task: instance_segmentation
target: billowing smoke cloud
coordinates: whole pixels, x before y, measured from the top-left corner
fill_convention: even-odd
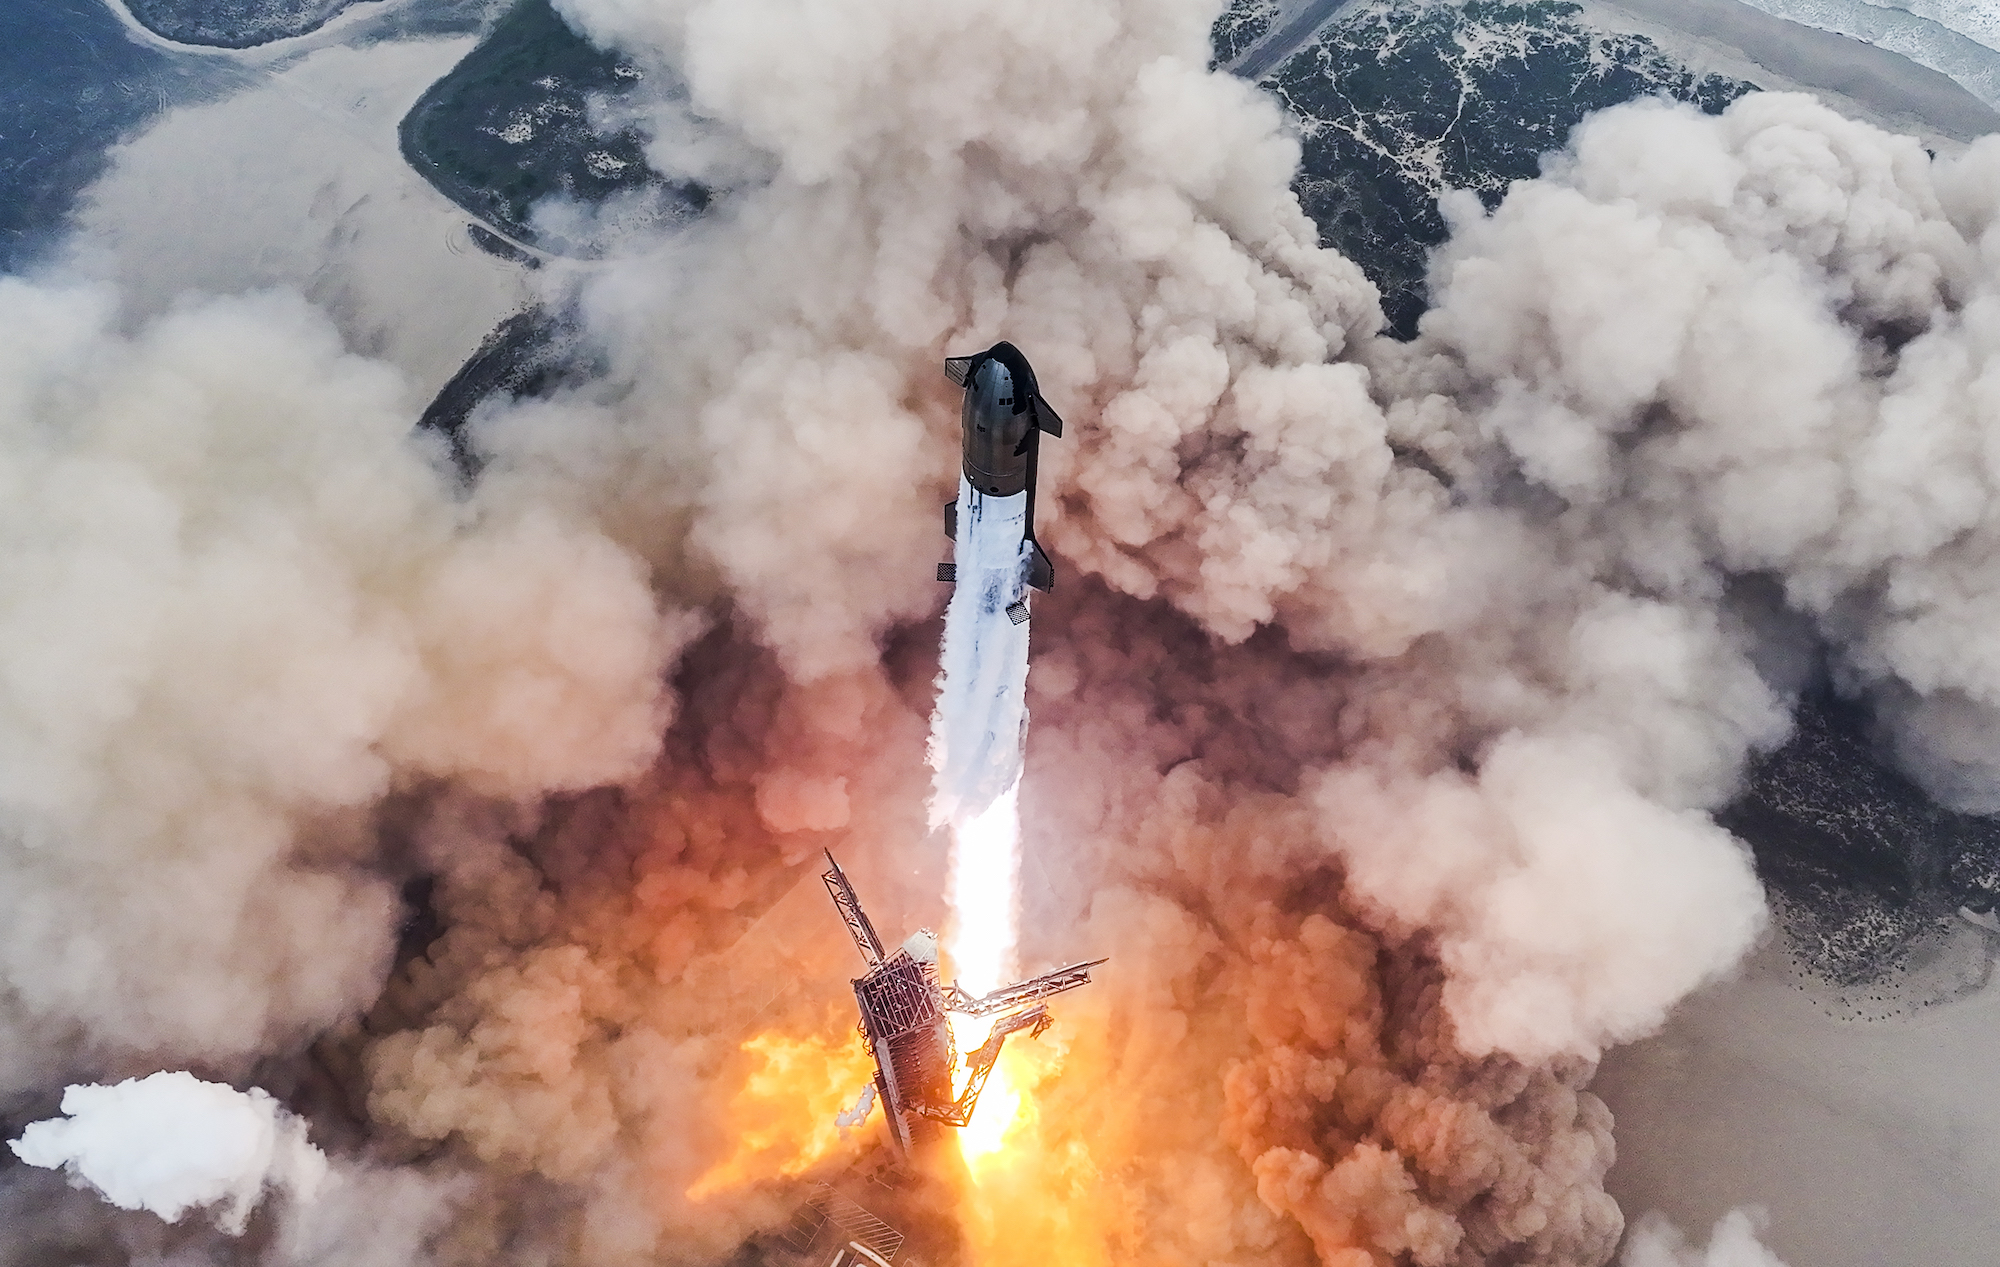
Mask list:
[[[227,1233],[240,1235],[267,1188],[279,1190],[298,1202],[311,1202],[327,1175],[327,1158],[307,1141],[306,1125],[258,1088],[242,1093],[228,1086],[203,1082],[184,1072],[163,1072],[109,1086],[77,1085],[64,1091],[61,1118],[31,1124],[9,1148],[28,1165],[65,1169],[121,1209],[150,1211],[173,1223],[195,1207],[211,1207],[216,1224]]]
[[[2000,143],[1988,138],[1956,158],[1931,159],[1915,141],[1848,121],[1803,98],[1762,94],[1713,119],[1661,106],[1631,106],[1588,121],[1544,181],[1522,188],[1490,219],[1461,204],[1454,240],[1434,265],[1438,304],[1398,386],[1450,395],[1420,397],[1410,438],[1475,483],[1517,479],[1560,500],[1564,513],[1550,527],[1562,550],[1587,550],[1607,574],[1683,604],[1720,605],[1735,578],[1765,575],[1836,649],[1843,679],[1888,703],[1907,758],[1936,788],[1964,805],[1992,808],[1993,768],[1974,737],[1993,731],[2000,679],[1977,646],[1995,592],[1982,578],[1993,547],[1995,465],[1982,436],[1993,407],[1996,211],[2000,211]],[[1578,268],[1579,248],[1598,257]]]
[[[1032,1090],[1014,1167],[981,1190],[1019,1216],[972,1255],[1362,1264],[1605,1263],[1619,1240],[1608,1113],[1586,1089],[1595,1059],[1737,960],[1765,918],[1745,851],[1709,820],[1752,753],[1783,739],[1792,672],[1772,629],[1802,619],[1846,683],[1889,704],[1910,760],[1968,803],[1994,785],[1980,755],[1995,691],[1971,633],[1990,602],[1986,449],[2000,147],[1943,159],[1793,97],[1748,97],[1717,120],[1651,104],[1606,113],[1491,215],[1461,204],[1416,344],[1382,343],[1373,289],[1318,238],[1287,189],[1298,152],[1269,100],[1205,69],[1211,4],[1094,0],[806,5],[780,0],[565,1],[580,28],[689,88],[659,125],[663,150],[733,136],[743,185],[644,259],[545,283],[582,313],[610,368],[594,387],[479,412],[470,430],[486,471],[462,496],[409,426],[418,403],[397,372],[358,358],[295,296],[156,304],[121,322],[104,294],[5,283],[5,556],[22,575],[4,608],[1,1032],[11,1093],[42,1094],[99,1062],[310,1063],[343,1088],[379,1182],[407,1195],[396,1249],[442,1261],[711,1262],[786,1215],[794,1179],[863,1147],[828,1125],[859,1084],[840,930],[808,878],[818,848],[839,849],[886,933],[936,920],[943,881],[923,810],[939,516],[957,463],[942,356],[1012,339],[1071,431],[1044,454],[1043,530],[1065,585],[1038,608],[1024,815],[1023,966],[1108,951],[1115,959],[1016,1081]],[[398,880],[421,873],[441,932],[390,973]],[[358,301],[399,363],[424,361],[390,307]],[[340,1211],[275,1238],[273,1255],[334,1243]],[[1632,1262],[1699,1261],[1647,1230]],[[1750,1252],[1726,1223],[1707,1256]],[[237,291],[272,277],[176,282]]]
[[[46,1086],[74,1061],[202,1060],[221,1070],[296,1044],[365,1006],[379,989],[402,913],[371,813],[391,790],[449,778],[491,795],[528,798],[630,775],[647,767],[670,709],[661,668],[694,630],[687,617],[661,618],[637,562],[592,530],[540,509],[457,499],[437,448],[408,438],[412,397],[396,372],[345,353],[325,320],[293,296],[261,294],[184,308],[125,335],[104,292],[42,288],[0,279],[5,392],[0,401],[0,478],[9,490],[0,525],[8,581],[0,619],[7,674],[1,697],[0,982],[0,1095]]]

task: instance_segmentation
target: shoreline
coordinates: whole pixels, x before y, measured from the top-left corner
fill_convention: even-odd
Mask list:
[[[1778,946],[1769,943],[1733,974],[1681,1002],[1657,1035],[1607,1052],[1592,1088],[1615,1113],[1618,1156],[1605,1185],[1629,1217],[1659,1210],[1698,1240],[1727,1210],[1761,1206],[1770,1221],[1761,1239],[1782,1261],[1802,1267],[1874,1267],[1885,1262],[1980,1262],[1991,1238],[1989,1212],[2000,1197],[2000,1105],[1986,1092],[2000,1069],[1992,1038],[2000,1031],[2000,984],[1988,983],[1959,998],[1883,1019],[1841,1019],[1830,1015]]]
[[[1961,143],[2000,131],[2000,112],[1940,71],[1919,64],[1901,53],[1774,15],[1741,0],[1584,0],[1585,16],[1625,17],[1633,29],[1670,49],[1678,37],[1727,60],[1730,54],[1784,82],[1767,86],[1801,90],[1836,99],[1829,104],[1859,106],[1878,123]]]
[[[1886,0],[1739,0],[1743,5],[1811,29],[1839,35],[1900,54],[1915,63],[1947,76],[1987,105],[2000,109],[2000,49],[1984,43],[1945,22]]]
[[[138,20],[123,0],[103,0],[104,4],[135,42],[171,53],[221,58],[254,65],[265,66],[344,41],[354,27],[363,26],[414,5],[419,0],[357,0],[311,31],[243,46],[230,46],[180,42],[162,35]]]
[[[2000,131],[2000,111],[1949,75],[1890,48],[1775,14],[1749,0],[1577,0],[1587,22],[1644,36],[1691,64],[1755,82],[1769,90],[1806,91],[1878,125],[1913,133],[1926,140],[1960,144]],[[1263,37],[1218,69],[1256,83],[1264,80],[1362,2],[1357,0],[1306,0]]]

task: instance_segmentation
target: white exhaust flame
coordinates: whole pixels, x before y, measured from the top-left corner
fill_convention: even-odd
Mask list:
[[[1018,782],[999,796],[978,817],[955,824],[950,886],[951,926],[947,953],[960,987],[975,995],[989,993],[1010,979],[1015,941],[1019,855]]]
[[[947,613],[937,709],[933,717],[930,758],[936,771],[932,824],[950,823],[953,833],[946,966],[962,988],[976,996],[997,989],[1011,977],[1015,952],[1020,839],[1018,801],[1027,715],[1025,701],[1028,642],[1026,568],[1028,495],[993,499],[977,493],[961,478],[954,554],[958,583]],[[996,1150],[1021,1101],[1002,1069],[996,1069],[959,1144],[970,1158]],[[953,1036],[962,1051],[982,1043],[991,1022],[956,1017]]]

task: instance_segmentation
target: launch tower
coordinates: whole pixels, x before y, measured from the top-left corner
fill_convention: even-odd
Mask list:
[[[1089,970],[1106,960],[1077,963],[977,998],[941,981],[934,936],[922,929],[892,953],[887,952],[843,871],[828,852],[824,882],[868,967],[868,973],[852,982],[861,1016],[860,1026],[877,1068],[876,1085],[896,1148],[905,1157],[910,1153],[912,1115],[959,1127],[967,1124],[1007,1036],[1025,1029],[1037,1036],[1051,1023],[1044,1000],[1089,982]],[[949,1020],[950,1014],[994,1018],[982,1044],[969,1054],[957,1052]]]

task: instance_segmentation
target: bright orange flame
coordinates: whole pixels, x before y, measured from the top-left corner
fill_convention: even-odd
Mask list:
[[[855,1039],[763,1033],[747,1040],[742,1047],[757,1063],[732,1101],[729,1120],[738,1137],[734,1153],[702,1175],[686,1192],[695,1200],[763,1178],[799,1174],[833,1152],[842,1140],[835,1118],[873,1077],[873,1066]]]
[[[970,1077],[969,1060],[971,1053],[983,1045],[995,1021],[991,1019],[950,1012],[946,1016],[953,1044],[958,1054],[958,1059],[952,1072],[952,1093],[955,1099],[963,1094]]]
[[[1057,1261],[1068,1267],[1108,1267],[1127,1211],[1107,1190],[1087,1143],[1063,1120],[1044,1120],[1036,1104],[1037,1092],[1062,1064],[1062,1050],[1056,1043],[1032,1041],[1023,1032],[1007,1040],[958,1143],[968,1182],[959,1199],[970,1262],[979,1267],[1029,1267]],[[960,984],[975,996],[1000,987],[1014,969],[1020,842],[1016,784],[973,820],[954,822],[950,925],[945,958]],[[965,1062],[986,1040],[994,1023],[989,1019],[952,1015],[952,1036],[962,1061],[954,1074],[954,1095],[963,1092],[969,1072]]]
[[[1069,1267],[1109,1267],[1129,1214],[1121,1193],[1105,1184],[1090,1146],[1069,1122],[1043,1116],[1036,1100],[1065,1060],[1058,1044],[1008,1041],[971,1125],[959,1134],[968,1180],[958,1199],[970,1263],[977,1267],[1036,1267],[1054,1261]],[[995,1112],[995,1124],[989,1127],[988,1112]]]
[[[1025,1122],[1023,1111],[1025,1105],[1032,1114],[1021,1085],[1017,1081],[1017,1066],[1021,1062],[1020,1047],[1011,1041],[1004,1049],[988,1080],[970,1121],[959,1133],[960,1152],[975,1177],[992,1162]]]
[[[988,1079],[969,1123],[957,1133],[961,1155],[973,1167],[1002,1148],[1023,1105],[1023,1094],[1014,1081],[1013,1071],[1019,1039],[1009,1039]],[[995,1020],[952,1013],[948,1018],[955,1047],[961,1056],[953,1080],[953,1096],[962,1095],[970,1077],[969,1057],[987,1040]]]
[[[1038,1267],[1052,1261],[1071,1267],[1109,1267],[1131,1216],[1124,1199],[1105,1183],[1089,1145],[1060,1114],[1045,1120],[1036,1097],[1064,1061],[1058,1042],[1032,1041],[1022,1032],[1006,1041],[970,1120],[957,1134],[967,1183],[959,1198],[969,1262],[978,1267]],[[954,824],[952,920],[946,958],[962,986],[975,995],[1002,985],[1013,968],[1020,825],[1014,789],[973,820]],[[969,1072],[964,1063],[989,1036],[992,1020],[952,1015],[952,1035],[962,1060],[954,1079],[954,1094],[962,1094]]]

